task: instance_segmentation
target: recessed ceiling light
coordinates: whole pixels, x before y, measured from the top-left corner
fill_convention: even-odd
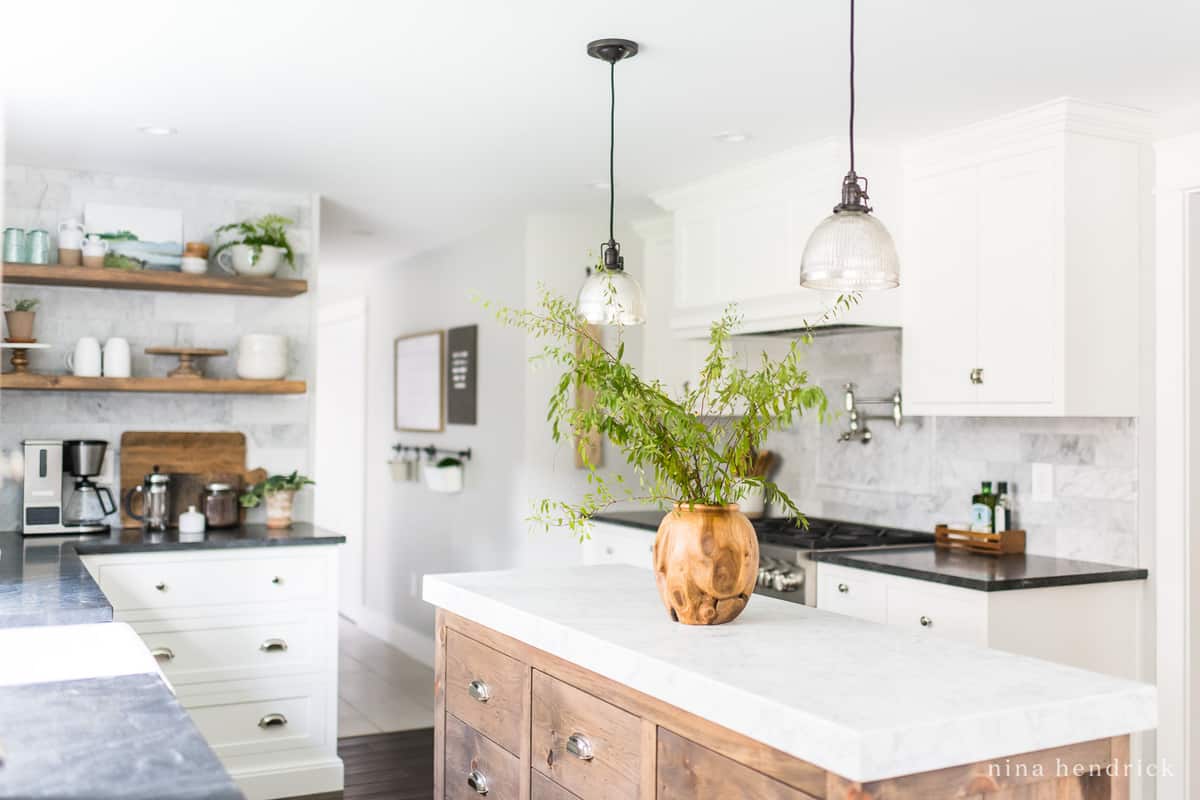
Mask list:
[[[737,131],[726,131],[714,135],[713,139],[719,142],[726,143],[741,143],[747,141],[750,137],[748,133]]]
[[[156,136],[166,136],[178,134],[178,129],[172,127],[155,125],[139,125],[137,130],[145,135]]]

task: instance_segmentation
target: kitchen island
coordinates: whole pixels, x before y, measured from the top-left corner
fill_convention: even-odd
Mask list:
[[[424,598],[439,609],[435,772],[439,795],[458,796],[464,787],[537,798],[749,796],[793,798],[969,797],[982,792],[1048,791],[1050,796],[1127,797],[1128,734],[1156,726],[1156,691],[1151,686],[756,596],[736,622],[713,628],[683,626],[670,622],[647,571],[622,565],[564,569],[425,576]]]

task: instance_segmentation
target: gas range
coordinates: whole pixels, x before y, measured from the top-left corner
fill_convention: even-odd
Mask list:
[[[752,521],[761,545],[757,592],[808,605],[816,605],[817,565],[809,555],[816,550],[874,549],[883,547],[933,544],[934,536],[928,533],[869,524],[809,517],[807,528],[797,526],[792,518],[768,518]]]

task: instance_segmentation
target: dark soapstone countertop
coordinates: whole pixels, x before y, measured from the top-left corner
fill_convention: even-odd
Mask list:
[[[142,552],[154,552],[262,547],[305,546],[345,543],[345,537],[309,523],[297,522],[288,528],[273,529],[261,524],[247,524],[225,529],[211,529],[199,534],[182,534],[176,529],[158,533],[135,528],[115,530],[106,536],[80,537],[74,548],[82,555]]]
[[[1029,554],[1011,554],[996,556],[968,553],[929,546],[850,551],[817,551],[811,557],[821,562],[983,591],[998,591],[1145,579],[1149,573],[1143,569]]]
[[[0,798],[52,798],[60,800],[242,800],[243,796],[163,680],[154,672],[135,675],[5,687],[0,687]]]

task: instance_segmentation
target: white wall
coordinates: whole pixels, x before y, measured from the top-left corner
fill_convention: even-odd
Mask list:
[[[556,375],[546,368],[535,372],[527,360],[539,348],[521,332],[500,326],[472,297],[476,296],[510,306],[528,306],[536,300],[538,282],[571,297],[582,281],[589,251],[598,250],[602,226],[592,217],[544,215],[498,226],[402,263],[340,256],[333,245],[323,255],[322,304],[360,295],[367,300],[368,334],[366,535],[364,545],[364,609],[359,624],[419,658],[431,659],[434,609],[420,600],[420,577],[427,573],[509,568],[517,566],[569,563],[579,558],[579,544],[566,533],[531,531],[526,521],[533,499],[577,497],[584,485],[583,474],[575,469],[568,442],[556,447],[550,438],[544,410]],[[396,336],[478,323],[478,425],[448,425],[444,433],[395,432],[392,417],[392,343]],[[387,464],[393,443],[472,449],[462,494],[436,495],[419,484],[393,482]],[[641,350],[636,335],[628,347]]]

